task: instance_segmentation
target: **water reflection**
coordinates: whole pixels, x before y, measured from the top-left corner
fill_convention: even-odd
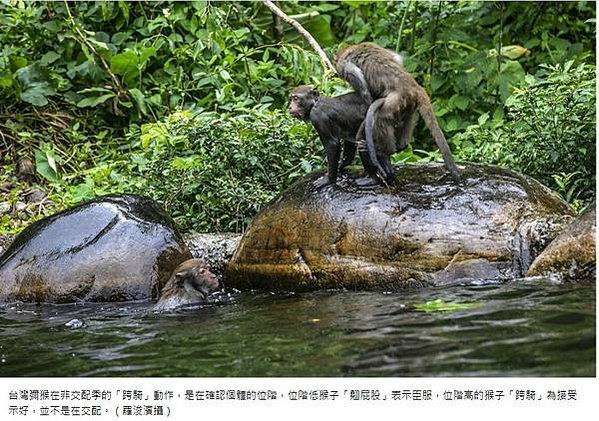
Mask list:
[[[0,374],[4,376],[595,376],[595,285],[555,285],[537,280],[533,282],[515,282],[405,291],[398,293],[323,291],[309,294],[242,294],[210,304],[164,314],[152,313],[152,303],[114,304],[22,305],[0,308],[1,355]],[[419,311],[413,306],[439,299],[452,303],[477,302],[478,307],[452,311]],[[75,319],[85,324],[74,330],[66,324]]]

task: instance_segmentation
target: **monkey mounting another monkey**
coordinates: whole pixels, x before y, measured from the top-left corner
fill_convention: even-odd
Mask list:
[[[365,146],[369,159],[374,165],[374,170],[370,169],[370,176],[376,179],[378,170],[387,184],[394,184],[394,177],[390,157],[393,153],[403,150],[408,146],[417,118],[416,110],[420,113],[431,133],[442,155],[446,167],[455,181],[459,182],[459,171],[453,159],[450,149],[433,112],[430,100],[426,92],[404,68],[401,63],[401,56],[391,51],[372,43],[362,43],[346,47],[337,53],[335,63],[337,72],[362,96],[364,102],[370,105],[367,112],[364,124],[364,133],[358,133],[359,140],[365,139]]]
[[[357,147],[356,142],[356,136],[365,118],[369,103],[364,102],[360,94],[353,92],[334,97],[321,96],[315,87],[303,85],[295,88],[290,95],[289,112],[293,117],[306,121],[310,121],[316,129],[326,152],[328,168],[327,180],[320,185],[332,184],[336,183],[338,171],[351,164],[355,156]],[[344,143],[343,159],[340,165],[341,151],[341,142]]]

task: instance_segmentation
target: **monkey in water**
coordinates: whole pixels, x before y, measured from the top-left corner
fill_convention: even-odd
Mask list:
[[[366,149],[370,161],[374,162],[375,170],[370,175],[375,179],[377,169],[389,185],[394,183],[393,168],[390,161],[390,155],[407,147],[415,127],[418,111],[423,118],[433,137],[442,155],[445,164],[455,182],[459,182],[459,172],[452,156],[451,151],[434,115],[429,97],[426,92],[404,68],[401,63],[401,56],[391,51],[372,43],[362,43],[346,47],[337,53],[335,61],[336,69],[340,76],[348,81],[353,88],[362,96],[364,102],[370,105],[367,112],[363,128],[358,134],[359,139],[365,139]]]
[[[172,309],[180,306],[204,302],[211,291],[216,290],[219,285],[218,278],[207,267],[203,260],[194,258],[185,261],[175,268],[170,278],[161,291],[159,300],[154,307],[154,311],[163,311]]]
[[[356,135],[361,129],[369,104],[365,102],[359,93],[353,92],[334,97],[321,96],[315,87],[303,85],[295,88],[290,94],[289,113],[294,117],[306,121],[310,121],[316,129],[326,152],[328,168],[327,179],[320,185],[332,184],[336,183],[338,171],[351,164],[355,156],[357,148],[356,141]],[[376,170],[374,165],[364,161],[366,157],[361,154],[363,163],[369,174]],[[341,142],[344,143],[343,159],[340,165],[341,151]]]

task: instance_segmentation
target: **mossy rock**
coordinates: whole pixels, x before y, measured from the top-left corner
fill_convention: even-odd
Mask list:
[[[413,286],[436,285],[484,279],[511,279],[523,275],[534,258],[573,215],[573,210],[548,189],[533,179],[512,171],[493,166],[467,165],[461,169],[462,182],[454,184],[441,164],[399,165],[396,187],[360,187],[359,177],[354,174],[343,176],[337,184],[318,188],[316,182],[322,174],[314,174],[295,184],[267,206],[255,217],[242,239],[228,267],[226,278],[227,286],[243,289],[257,289],[302,291],[333,288],[376,290],[394,290]]]

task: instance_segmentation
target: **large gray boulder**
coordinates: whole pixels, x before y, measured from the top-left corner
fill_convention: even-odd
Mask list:
[[[157,203],[147,198],[136,196],[107,196],[88,202],[33,223],[17,236],[0,258],[0,302],[19,301],[33,302],[126,301],[158,298],[160,291],[169,279],[175,267],[191,257],[189,249],[175,228],[171,219]]]
[[[535,276],[552,275],[567,281],[586,281],[595,282],[596,278],[596,206],[594,202],[587,210],[565,227],[562,231],[533,262],[528,271],[527,276]]]
[[[291,187],[257,215],[244,235],[227,269],[227,285],[240,289],[257,289],[302,291],[326,288],[393,290],[411,286],[434,285],[468,282],[475,280],[504,280],[523,276],[534,258],[572,217],[573,209],[532,178],[499,167],[467,165],[462,172],[462,182],[457,185],[448,178],[442,165],[438,164],[402,165],[398,168],[397,187],[391,189],[382,187],[360,187],[355,176],[345,176],[336,184],[317,189],[317,173]]]

